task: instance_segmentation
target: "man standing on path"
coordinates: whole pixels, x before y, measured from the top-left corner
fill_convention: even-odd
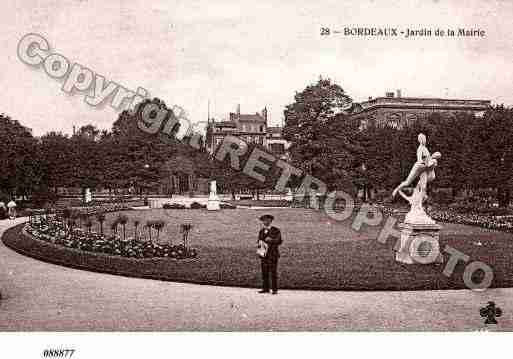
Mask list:
[[[260,217],[264,227],[260,230],[257,243],[260,248],[267,248],[267,250],[259,251],[259,254],[261,258],[261,266],[263,283],[262,290],[258,293],[269,293],[270,286],[269,279],[269,274],[271,277],[272,294],[277,294],[278,285],[277,282],[278,277],[277,274],[277,268],[279,256],[279,245],[282,245],[281,231],[276,227],[270,225],[275,218],[271,215],[267,214]]]

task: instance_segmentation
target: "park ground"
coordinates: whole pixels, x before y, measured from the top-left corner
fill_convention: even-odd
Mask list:
[[[110,213],[104,226],[104,232],[112,232],[111,224],[120,213],[128,218],[124,233],[127,238],[135,236],[134,219],[140,220],[138,240],[149,241],[149,234],[143,225],[149,220],[161,219],[167,225],[161,230],[158,240],[154,229],[152,239],[153,243],[181,243],[180,225],[186,223],[194,224],[188,243],[198,251],[198,257],[184,262],[165,258],[146,260],[130,259],[117,256],[98,256],[42,241],[34,241],[32,237],[22,235],[20,226],[7,230],[2,239],[5,244],[23,254],[64,266],[127,276],[200,284],[258,288],[261,284],[259,262],[255,253],[256,235],[261,224],[257,218],[263,213],[270,213],[277,217],[274,224],[282,230],[284,243],[280,248],[281,258],[279,264],[280,288],[310,290],[401,290],[458,289],[467,287],[463,280],[463,273],[466,267],[465,262],[459,260],[451,276],[443,275],[444,264],[422,265],[405,265],[395,261],[394,237],[390,237],[384,244],[377,241],[382,226],[363,225],[358,231],[352,228],[353,218],[338,222],[323,212],[297,208],[265,209],[260,210],[248,209],[229,209],[216,212],[204,210],[151,209]],[[513,287],[510,265],[513,251],[512,234],[467,225],[444,223],[440,236],[440,245],[442,249],[449,246],[469,256],[469,260],[484,262],[493,268],[492,287]],[[443,249],[446,264],[451,256]],[[118,225],[118,236],[124,231]],[[475,277],[474,282],[480,283],[479,277]]]
[[[452,330],[473,331],[485,328],[478,310],[492,299],[503,311],[503,315],[490,330],[513,330],[513,288],[489,289],[485,291],[456,290],[408,291],[328,291],[282,290],[277,296],[258,295],[254,289],[187,284],[115,276],[73,269],[42,262],[17,253],[0,244],[0,285],[3,297],[0,303],[0,331],[199,331],[266,330],[321,331],[388,330],[392,331],[413,330]],[[0,221],[0,232],[24,220]]]

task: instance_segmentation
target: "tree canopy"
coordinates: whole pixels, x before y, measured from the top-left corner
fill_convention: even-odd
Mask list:
[[[340,86],[327,79],[320,78],[317,83],[308,86],[294,97],[295,101],[287,106],[284,113],[285,117],[284,138],[291,142],[289,150],[293,165],[305,172],[321,180],[331,189],[343,188],[347,191],[352,191],[352,179],[359,154],[363,151],[358,139],[358,123],[346,115],[345,111],[351,106],[352,100]]]

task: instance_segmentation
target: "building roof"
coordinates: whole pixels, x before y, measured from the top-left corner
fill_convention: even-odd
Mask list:
[[[265,118],[264,118],[259,114],[241,114],[240,117],[239,121],[244,122],[256,122],[266,122]]]
[[[236,124],[232,121],[222,121],[218,122],[214,122],[214,126],[217,127],[229,127],[236,128]]]
[[[357,106],[353,107],[358,110],[351,113],[355,114],[377,108],[406,108],[421,109],[425,108],[434,109],[457,110],[466,110],[483,111],[489,108],[492,102],[488,100],[476,100],[472,99],[468,100],[456,99],[430,98],[402,97],[379,97],[368,101],[362,102]]]
[[[243,122],[259,122],[266,123],[266,119],[259,114],[244,114],[230,113],[230,120],[234,121],[234,120],[238,119],[238,121]]]

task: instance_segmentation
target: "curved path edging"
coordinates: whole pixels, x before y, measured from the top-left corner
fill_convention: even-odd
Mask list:
[[[58,245],[43,240],[39,240],[23,230],[23,223],[7,230],[2,237],[4,244],[18,253],[46,262],[76,269],[122,276],[166,281],[171,282],[243,288],[260,288],[259,260],[245,249],[199,247],[199,257],[194,259],[176,260],[168,258],[158,258],[138,259],[84,251]],[[312,272],[312,265],[303,269],[297,266],[302,261],[293,256],[299,250],[310,254],[308,246],[291,247],[280,263],[280,288],[291,290],[337,291],[404,291],[466,289],[462,279],[464,266],[457,267],[451,277],[445,277],[442,273],[445,265],[427,266],[418,265],[401,266],[388,256],[390,248],[380,247],[378,252],[372,252],[376,260],[363,269],[360,264],[375,242],[362,242],[357,249],[329,245],[322,250],[325,266]],[[500,271],[496,271],[496,281],[492,287],[511,287],[512,279],[502,267]],[[346,252],[350,254],[339,257],[340,254]],[[493,251],[487,254],[494,256]],[[330,255],[330,250],[336,250]]]
[[[498,326],[490,326],[487,330],[513,330],[513,317],[507,313],[513,313],[513,289],[491,289],[484,292],[475,292],[467,290],[364,292],[281,291],[277,296],[259,295],[252,289],[203,286],[114,276],[56,266],[21,255],[0,244],[0,289],[4,295],[0,303],[0,331],[249,331],[378,331],[394,331],[419,330],[442,331],[450,330],[473,331],[485,328],[478,309],[493,299],[506,315],[498,319]],[[18,223],[0,221],[0,233]]]

